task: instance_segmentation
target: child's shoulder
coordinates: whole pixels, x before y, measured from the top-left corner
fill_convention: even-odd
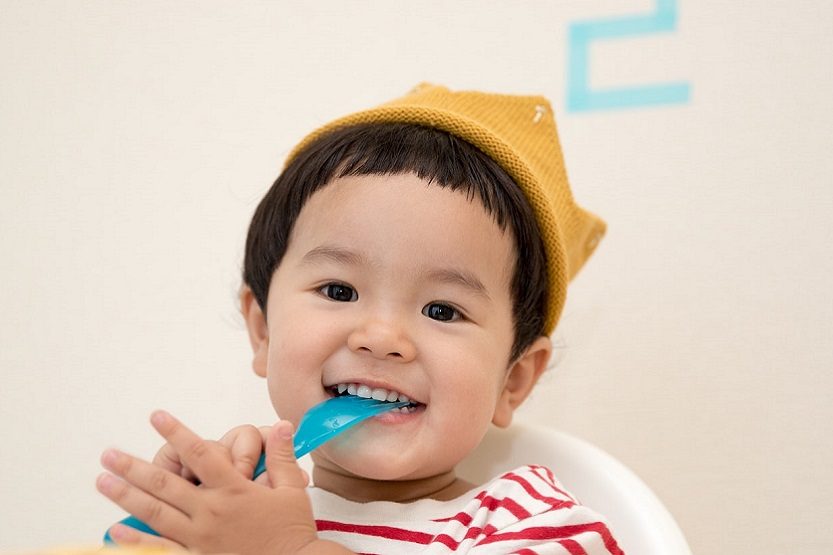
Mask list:
[[[491,499],[500,499],[507,504],[516,503],[542,510],[550,510],[554,507],[567,507],[579,504],[576,499],[557,479],[552,470],[547,467],[539,465],[525,465],[508,472],[498,475],[482,487],[476,498]]]
[[[484,484],[450,501],[424,499],[410,503],[375,502],[369,503],[355,503],[312,487],[311,493],[319,536],[342,543],[355,550],[366,551],[384,547],[390,552],[393,545],[399,553],[420,552],[436,544],[440,551],[462,551],[483,547],[487,552],[504,553],[541,543],[578,544],[588,553],[620,553],[614,539],[602,517],[578,502],[560,483],[550,469],[537,465],[526,465],[501,474]]]

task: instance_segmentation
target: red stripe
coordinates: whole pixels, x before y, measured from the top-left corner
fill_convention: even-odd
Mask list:
[[[528,548],[524,548],[524,549],[519,550],[512,553],[511,555],[539,555],[533,550]]]
[[[576,498],[566,491],[558,487],[554,474],[549,468],[538,465],[530,465],[530,468],[536,476],[537,476],[549,485],[556,491],[575,502],[577,502]],[[546,478],[540,474],[541,470],[546,474]]]
[[[574,502],[543,495],[539,492],[525,479],[515,474],[506,475],[506,479],[512,480],[521,485],[526,492],[532,497],[538,500],[546,503],[550,505],[555,509],[568,508],[574,506]]]
[[[482,535],[484,536],[488,536],[494,533],[497,529],[492,525],[488,525],[484,528],[476,527],[469,528],[463,538],[458,541],[447,534],[442,534],[438,535],[434,538],[434,542],[442,543],[452,550],[457,550],[461,543],[469,539],[476,539]]]
[[[447,534],[440,534],[434,538],[434,543],[441,543],[445,545],[454,552],[461,542],[455,540]]]
[[[472,522],[473,518],[469,513],[464,512],[460,512],[455,515],[451,517],[436,519],[431,520],[434,522],[446,522],[455,521],[459,522],[464,525],[467,526]]]
[[[606,526],[600,522],[578,525],[571,525],[556,527],[532,527],[521,531],[490,535],[477,544],[482,545],[503,541],[532,539],[537,540],[556,540],[568,538],[586,532],[597,532],[602,538],[605,546],[612,555],[625,555],[622,551]]]
[[[410,530],[386,526],[349,524],[325,520],[316,520],[317,531],[329,531],[346,532],[402,541],[426,545],[432,541],[433,537],[431,534]]]
[[[483,491],[474,498],[481,501],[480,507],[493,512],[499,508],[504,508],[519,520],[529,518],[532,514],[514,500],[510,498],[497,499],[491,496],[485,495]],[[473,515],[462,511],[451,517],[432,520],[435,522],[443,522],[458,521],[467,527],[473,520]]]
[[[561,545],[572,555],[587,555],[587,553],[584,549],[579,543],[574,540],[570,539],[565,539],[557,542]]]
[[[497,499],[487,495],[481,502],[481,507],[485,507],[490,511],[494,511],[499,508],[503,508],[510,512],[514,516],[520,520],[531,517],[531,513],[524,508],[517,502],[510,498],[506,497],[502,499]]]
[[[529,465],[529,468],[535,471],[543,471],[547,476],[547,481],[555,487],[556,480],[554,474],[551,469],[547,467],[539,465]]]

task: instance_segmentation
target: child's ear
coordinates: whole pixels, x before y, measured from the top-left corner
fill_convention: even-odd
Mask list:
[[[552,352],[552,344],[550,338],[545,336],[539,336],[510,367],[507,374],[503,389],[498,399],[492,421],[496,426],[504,428],[511,424],[513,413],[524,401],[546,368]]]
[[[253,293],[249,287],[243,286],[240,292],[240,298],[241,312],[245,320],[250,340],[254,355],[252,365],[254,372],[261,377],[266,377],[269,340],[268,329],[265,317]]]

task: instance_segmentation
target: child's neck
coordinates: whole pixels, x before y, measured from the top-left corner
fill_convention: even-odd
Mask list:
[[[475,487],[475,485],[457,478],[453,469],[445,473],[421,479],[401,481],[388,481],[374,480],[344,473],[338,469],[330,468],[326,465],[314,465],[313,470],[313,483],[317,487],[354,502],[387,501],[405,503],[427,498],[443,501],[447,501],[456,498]]]

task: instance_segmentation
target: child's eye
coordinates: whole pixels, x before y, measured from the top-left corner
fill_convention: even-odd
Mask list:
[[[343,302],[352,302],[358,300],[358,295],[352,287],[338,283],[331,283],[322,287],[319,291],[334,301]]]
[[[422,314],[432,319],[445,322],[459,320],[462,316],[461,312],[448,304],[438,303],[431,303],[423,307]]]

